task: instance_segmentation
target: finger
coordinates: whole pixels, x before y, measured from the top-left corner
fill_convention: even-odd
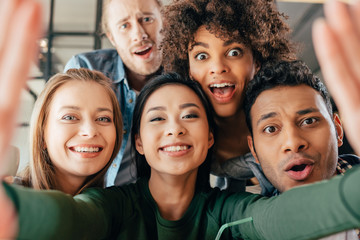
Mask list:
[[[19,86],[24,86],[25,82],[28,77],[28,73],[30,68],[31,62],[34,58],[37,49],[36,45],[36,41],[39,36],[40,26],[40,18],[41,14],[39,5],[29,1],[24,1],[16,13],[12,25],[12,29],[9,33],[7,47],[2,56],[0,70],[1,74],[0,85],[0,107],[9,106],[18,98],[18,94],[20,93]]]
[[[32,1],[26,0],[21,2],[12,19],[10,30],[6,42],[6,47],[3,53],[0,57],[0,142],[0,159],[2,159],[5,153],[5,150],[10,140],[17,111],[22,86],[24,85],[27,78],[30,67],[31,61],[34,57],[36,46],[36,40],[39,35],[40,23],[40,8],[39,4]]]
[[[353,21],[354,26],[355,24],[357,34],[359,37],[360,39],[360,1],[355,1],[354,3],[350,5],[350,9]]]
[[[0,32],[2,33],[0,36],[0,56],[1,56],[4,50],[6,45],[5,44],[8,33],[10,29],[12,18],[17,7],[19,2],[19,0],[0,0]]]
[[[342,53],[342,45],[340,44],[338,39],[324,20],[321,19],[316,21],[313,26],[313,41],[316,55],[318,59],[326,83],[331,93],[331,94],[339,105],[353,107],[353,103],[360,103],[360,96],[358,93],[360,90],[359,82],[353,80],[356,78],[351,72],[347,58]]]
[[[339,38],[339,43],[343,49],[343,53],[347,59],[347,63],[351,72],[356,76],[360,76],[360,70],[359,66],[360,58],[360,43],[359,45],[360,38],[359,34],[357,30],[357,25],[354,20],[349,5],[345,3],[336,1],[329,1],[324,6],[324,12],[329,26],[337,37]]]
[[[358,138],[360,130],[360,127],[357,122],[360,117],[360,101],[359,96],[360,88],[359,83],[355,77],[349,72],[347,63],[342,54],[339,54],[342,50],[338,40],[330,28],[323,19],[315,21],[313,28],[313,40],[316,54],[318,58],[325,81],[330,92],[339,108],[340,114],[344,122],[344,126],[345,130],[348,134],[348,139],[355,151],[360,154],[360,149],[358,145]]]

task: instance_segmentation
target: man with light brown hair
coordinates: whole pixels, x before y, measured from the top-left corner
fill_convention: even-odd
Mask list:
[[[118,155],[114,160],[107,173],[106,182],[106,186],[119,185],[123,185],[134,181],[136,177],[135,168],[131,166],[130,145],[128,140],[130,132],[133,110],[135,105],[136,93],[141,90],[145,83],[153,76],[161,72],[162,56],[160,45],[162,38],[161,32],[163,25],[162,19],[160,11],[162,4],[160,0],[104,0],[103,5],[102,28],[103,32],[108,38],[115,49],[102,49],[76,55],[71,58],[65,67],[64,72],[71,68],[87,68],[103,72],[106,76],[113,80],[116,90],[115,90],[120,106],[123,117],[123,126],[124,132],[122,145]]]

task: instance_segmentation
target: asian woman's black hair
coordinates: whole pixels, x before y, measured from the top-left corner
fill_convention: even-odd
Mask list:
[[[151,170],[144,156],[136,152],[135,137],[140,131],[140,123],[144,107],[147,101],[153,92],[164,86],[173,85],[185,86],[192,90],[199,98],[205,110],[209,127],[209,131],[213,133],[215,140],[216,130],[216,126],[213,115],[213,109],[211,104],[200,86],[197,82],[183,77],[176,73],[168,73],[157,76],[148,82],[141,91],[137,98],[133,115],[131,138],[132,153],[134,154],[134,158],[138,178],[144,178],[149,179]],[[211,147],[208,152],[206,159],[199,167],[196,184],[196,189],[207,190],[210,188],[209,180],[210,168],[210,163],[212,155],[213,147]]]

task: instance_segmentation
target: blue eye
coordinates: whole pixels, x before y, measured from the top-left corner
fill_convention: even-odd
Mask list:
[[[111,118],[107,117],[100,117],[96,120],[98,121],[105,122],[112,122]]]
[[[63,120],[76,120],[78,119],[74,116],[70,115],[66,115],[61,118]]]
[[[276,132],[277,128],[273,126],[267,126],[263,131],[263,132],[267,133],[271,133],[269,134]]]
[[[196,60],[200,60],[200,61],[204,60],[208,58],[208,55],[205,53],[198,53],[200,54],[196,54],[195,58]]]
[[[142,21],[146,23],[150,23],[153,22],[153,18],[151,17],[144,17]]]
[[[123,23],[120,27],[120,29],[124,29],[128,28],[128,24],[126,22],[124,25]]]

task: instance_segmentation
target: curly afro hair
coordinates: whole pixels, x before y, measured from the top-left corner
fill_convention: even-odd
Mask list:
[[[194,43],[194,36],[200,26],[205,26],[208,31],[217,37],[226,40],[230,39],[244,44],[250,48],[256,61],[261,65],[268,61],[293,60],[296,58],[296,47],[290,40],[290,28],[284,21],[287,17],[283,14],[279,13],[275,5],[272,0],[174,0],[171,4],[164,6],[162,10],[165,25],[163,31],[164,37],[162,45],[164,60],[163,62],[165,71],[175,71],[185,76],[189,76],[189,67],[188,50]]]

